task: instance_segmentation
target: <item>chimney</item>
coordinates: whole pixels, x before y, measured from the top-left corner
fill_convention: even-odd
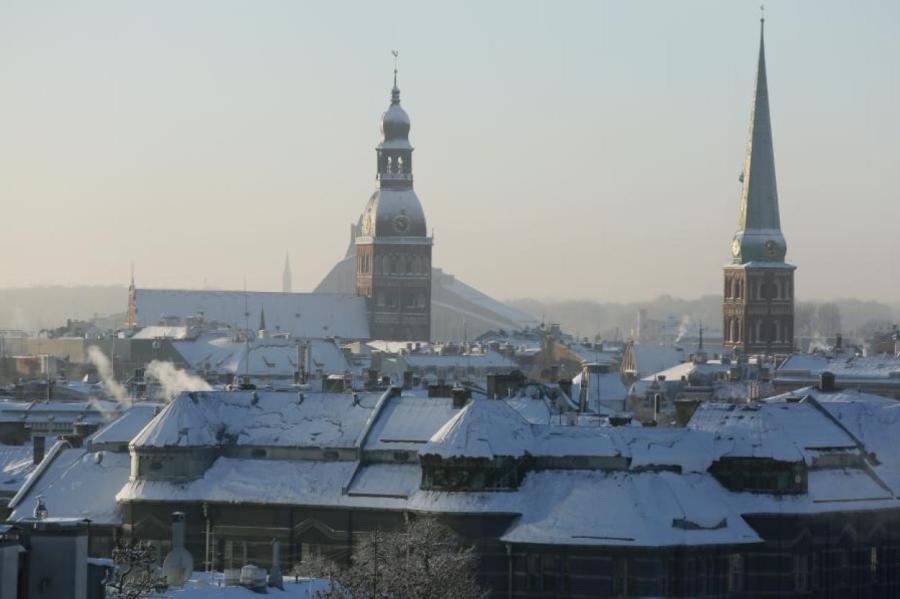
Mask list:
[[[284,586],[282,574],[280,566],[280,542],[277,538],[273,538],[272,543],[272,564],[268,578],[268,586],[284,590]]]
[[[46,443],[46,437],[40,436],[32,436],[33,454],[33,464],[36,465],[43,461],[45,455]]]
[[[832,372],[828,371],[823,371],[820,375],[820,379],[818,387],[820,391],[827,392],[831,392],[836,391],[835,376]]]
[[[486,377],[486,395],[487,399],[495,399],[496,392],[497,386],[497,374],[488,374]]]
[[[191,555],[184,546],[185,532],[185,514],[181,512],[172,512],[172,548],[163,563],[162,572],[169,586],[181,586],[189,578],[193,571],[193,560]]]
[[[839,352],[842,350],[843,342],[842,334],[837,332],[835,342],[835,352]]]
[[[466,406],[470,398],[471,394],[469,390],[463,387],[456,386],[451,390],[452,404],[454,409],[460,409]]]

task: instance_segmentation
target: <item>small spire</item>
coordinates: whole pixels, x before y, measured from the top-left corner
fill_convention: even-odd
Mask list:
[[[400,100],[400,91],[397,84],[398,62],[399,50],[391,50],[392,54],[394,58],[394,68],[393,72],[394,76],[393,83],[391,104],[399,104]]]
[[[258,330],[261,331],[265,331],[266,329],[266,325],[264,307],[262,309],[261,307],[259,326]]]

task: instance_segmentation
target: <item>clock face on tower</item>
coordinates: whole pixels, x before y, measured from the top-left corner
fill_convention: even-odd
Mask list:
[[[393,221],[393,225],[396,232],[401,234],[406,233],[409,228],[409,220],[406,215],[401,213],[401,214],[396,216]]]
[[[740,253],[741,249],[741,244],[739,239],[735,238],[733,241],[732,246],[732,252],[733,256],[737,257]]]

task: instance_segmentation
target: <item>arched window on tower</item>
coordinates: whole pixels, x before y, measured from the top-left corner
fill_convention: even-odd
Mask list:
[[[766,340],[764,336],[764,323],[762,319],[757,319],[755,325],[755,340],[757,343],[762,342]]]
[[[781,342],[781,328],[779,320],[775,320],[772,324],[773,328],[773,333],[772,338],[773,336],[772,342]]]
[[[730,341],[734,342],[738,342],[737,333],[737,319],[731,317],[730,321],[729,336]]]

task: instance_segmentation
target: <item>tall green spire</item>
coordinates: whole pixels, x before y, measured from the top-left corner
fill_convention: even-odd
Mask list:
[[[742,188],[738,228],[732,247],[734,263],[761,262],[783,262],[786,254],[786,243],[780,229],[780,221],[766,71],[764,41],[764,19],[761,19],[759,54],[755,90],[742,177]]]

